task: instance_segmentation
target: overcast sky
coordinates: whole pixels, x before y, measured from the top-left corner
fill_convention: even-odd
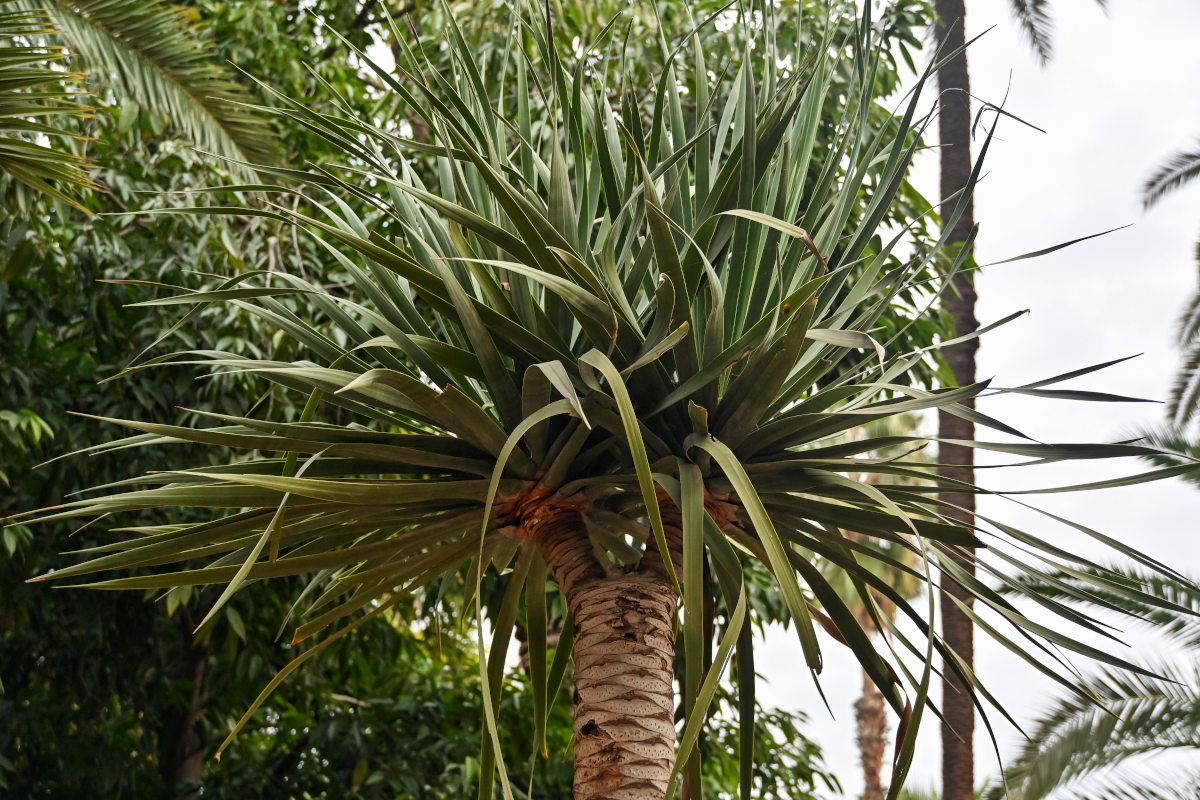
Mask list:
[[[1123,356],[1142,353],[1142,357],[1077,381],[1072,386],[1162,399],[1177,365],[1171,329],[1184,298],[1196,290],[1197,273],[1191,252],[1200,230],[1200,182],[1143,213],[1139,188],[1158,163],[1200,135],[1200,4],[1194,0],[1110,0],[1107,17],[1096,3],[1074,0],[1054,1],[1056,57],[1048,67],[1040,69],[1009,13],[1010,0],[968,0],[968,37],[996,27],[968,51],[973,94],[999,104],[1012,81],[1006,108],[1047,131],[1046,135],[1017,124],[1002,124],[976,195],[979,262],[986,263],[1130,223],[1133,227],[1039,259],[989,269],[980,276],[978,318],[985,323],[1027,307],[1031,314],[985,337],[979,355],[979,376],[1010,386]],[[1162,482],[1095,493],[1056,495],[1039,502],[1042,507],[1131,542],[1180,569],[1200,575],[1200,492],[1179,483]],[[810,714],[809,732],[824,746],[828,762],[853,797],[861,791],[851,706],[862,684],[852,657],[827,640],[824,687],[837,718],[831,721],[805,674],[795,669],[801,654],[793,635],[771,635],[758,664],[769,684],[759,690],[764,701]],[[1162,406],[1064,403],[1060,401],[999,399],[980,408],[1043,441],[1113,441],[1140,422],[1159,422]],[[977,670],[1017,720],[1031,721],[1054,691],[1049,681],[977,634]],[[1038,468],[1009,476],[990,474],[984,484],[994,488],[1079,483],[1144,468],[1127,462]],[[935,723],[924,728],[909,784],[930,786],[939,777],[940,741]],[[980,512],[1025,523],[1035,533],[1064,542],[1062,530],[1014,513],[1009,502],[983,498]],[[990,745],[981,732],[976,745],[977,782],[997,770]],[[918,167],[918,184],[931,198],[937,194],[936,158],[928,157]],[[1002,752],[1010,753],[1020,737],[997,719]]]

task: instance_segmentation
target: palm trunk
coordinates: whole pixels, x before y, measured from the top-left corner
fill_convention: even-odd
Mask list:
[[[946,63],[937,73],[941,100],[939,109],[941,193],[944,198],[957,194],[968,182],[971,171],[970,137],[971,119],[967,62],[965,51]],[[943,800],[972,800],[974,791],[973,768],[974,707],[953,666],[946,665],[943,688],[942,771]],[[969,667],[973,662],[973,626],[970,619],[956,606],[952,598],[969,603],[964,590],[956,583],[943,579],[941,589],[944,641]],[[978,324],[974,314],[976,295],[969,274],[959,274],[943,297],[943,307],[953,320],[957,337],[977,330]],[[938,21],[935,35],[948,52],[962,47],[965,41],[965,0],[934,0]],[[973,451],[965,446],[939,445],[940,476],[969,483],[973,482]],[[959,387],[975,381],[975,354],[979,343],[974,340],[944,348],[943,353]],[[973,423],[939,411],[939,439],[974,440]],[[949,510],[950,515],[966,525],[974,521],[974,495],[946,492],[941,498],[962,508]],[[964,213],[957,221],[948,240],[953,244],[966,242],[974,226],[973,204],[968,202]],[[965,550],[956,559],[969,572],[974,573],[974,557]],[[957,198],[942,206],[943,219],[950,215]]]
[[[864,786],[860,800],[884,800],[885,794],[881,776],[886,746],[887,726],[885,699],[865,670],[863,676],[863,693],[854,705],[857,728],[857,741],[864,778]]]
[[[557,585],[567,600],[575,624],[574,659],[575,800],[663,800],[675,759],[674,695],[672,666],[674,661],[673,619],[677,603],[675,590],[659,568],[662,560],[649,553],[638,570],[603,569],[595,555],[579,511],[563,509],[537,522],[526,531],[537,543]]]

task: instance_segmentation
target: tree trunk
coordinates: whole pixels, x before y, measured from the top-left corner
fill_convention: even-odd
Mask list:
[[[971,118],[967,61],[965,51],[938,70],[941,185],[942,198],[950,198],[967,184],[971,171],[970,136]],[[974,791],[973,766],[974,707],[954,668],[946,665],[942,708],[945,720],[942,731],[943,757],[942,774],[943,800],[972,800]],[[944,642],[968,665],[973,663],[973,624],[951,598],[967,602],[963,588],[943,577],[941,591]],[[943,307],[953,319],[957,337],[975,331],[978,325],[974,312],[976,296],[970,274],[958,274],[943,297]],[[965,0],[934,0],[938,21],[935,35],[946,51],[952,51],[964,45]],[[961,446],[940,444],[938,460],[947,465],[938,471],[944,478],[973,483],[973,450]],[[974,383],[977,339],[945,348],[943,353],[959,386]],[[974,440],[974,425],[970,422],[939,411],[939,439]],[[974,521],[974,495],[946,492],[941,498],[962,508],[949,511],[950,516],[968,525]],[[973,203],[968,202],[964,214],[957,220],[948,242],[965,243],[974,225]],[[974,573],[974,557],[969,551],[962,551],[956,560],[968,571]],[[955,198],[942,206],[943,219],[949,216],[959,200]]]
[[[884,697],[864,670],[863,677],[863,693],[854,705],[857,728],[857,741],[864,778],[864,788],[860,800],[884,800],[885,793],[881,777],[887,740],[887,721]]]
[[[574,659],[575,800],[663,800],[675,759],[674,697],[673,678],[674,645],[673,622],[678,596],[660,568],[662,560],[649,552],[638,569],[629,573],[620,568],[601,568],[578,510],[559,510],[527,527],[527,533],[536,541],[560,591],[564,594],[575,622]]]
[[[207,697],[206,682],[208,643],[193,641],[194,621],[187,608],[182,606],[178,611],[175,621],[180,630],[182,651],[179,655],[172,674],[173,682],[183,688],[190,688],[187,699],[169,709],[159,734],[158,761],[159,771],[167,785],[173,788],[185,786],[192,790],[185,797],[195,797],[203,772],[205,749],[197,730]]]

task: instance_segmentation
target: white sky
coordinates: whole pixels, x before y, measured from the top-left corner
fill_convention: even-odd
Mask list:
[[[1057,27],[1055,61],[1040,69],[1009,13],[1010,0],[968,0],[968,36],[996,27],[968,51],[974,95],[999,103],[1012,82],[1006,109],[1048,131],[1046,135],[1014,123],[1002,124],[976,196],[979,262],[986,263],[1133,222],[1133,227],[1042,258],[993,268],[980,276],[978,316],[984,324],[1026,307],[1033,313],[985,337],[979,355],[979,378],[995,376],[997,385],[1016,385],[1126,355],[1145,353],[1140,358],[1074,382],[1073,387],[1163,399],[1177,364],[1171,329],[1184,298],[1197,289],[1192,249],[1200,229],[1200,184],[1186,189],[1143,214],[1139,188],[1157,164],[1200,134],[1200,4],[1193,0],[1110,0],[1107,18],[1096,3],[1061,0],[1053,4]],[[1184,571],[1200,575],[1200,492],[1173,481],[1094,493],[1054,495],[1040,506],[1130,542]],[[764,702],[810,713],[808,732],[824,746],[827,760],[852,797],[862,791],[850,708],[862,685],[859,670],[848,652],[827,641],[823,685],[837,718],[831,721],[803,671],[795,636],[780,631],[770,636],[757,663],[768,684],[759,689]],[[1043,441],[1113,441],[1139,422],[1159,422],[1161,406],[1100,404],[1003,398],[980,408]],[[977,634],[977,670],[1018,721],[1031,721],[1054,690],[1051,682]],[[1063,466],[989,477],[991,487],[1040,486],[1086,482],[1145,467],[1130,462]],[[924,725],[909,784],[925,788],[939,780],[940,741],[936,724]],[[1024,523],[1038,535],[1058,537],[1062,530],[1013,513],[1002,500],[983,498],[981,512]],[[981,729],[976,743],[977,783],[997,770],[990,745]],[[918,164],[918,184],[931,198],[937,194],[936,157]],[[1012,752],[1020,737],[997,718],[1002,753]]]

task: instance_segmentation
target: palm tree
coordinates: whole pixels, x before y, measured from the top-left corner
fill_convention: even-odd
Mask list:
[[[942,52],[952,53],[936,71],[939,93],[940,191],[943,198],[942,216],[951,246],[963,249],[967,265],[973,265],[974,209],[969,193],[964,194],[972,175],[970,86],[965,37],[966,0],[934,0],[935,23],[934,34]],[[974,766],[973,749],[975,713],[972,697],[950,672],[943,681],[942,784],[945,800],[974,800]],[[942,627],[947,644],[969,665],[973,664],[973,622],[960,606],[971,601],[953,580],[941,587]],[[941,303],[955,336],[965,337],[978,329],[975,307],[977,297],[970,271],[955,273]],[[1052,24],[1048,0],[1011,0],[1011,9],[1041,63],[1046,64],[1052,55]],[[975,383],[977,339],[968,339],[943,350],[943,356],[955,386]],[[944,443],[940,448],[941,476],[950,481],[974,483],[973,454],[969,448]],[[973,420],[939,410],[938,437],[944,442],[975,439]],[[950,515],[963,524],[973,524],[976,503],[970,493],[948,492],[943,499],[951,504]],[[975,569],[969,553],[958,566],[970,573]],[[1103,9],[1108,0],[1095,0]]]
[[[1166,406],[1167,420],[1161,425],[1140,427],[1135,434],[1148,444],[1169,454],[1147,457],[1148,461],[1164,467],[1200,459],[1200,440],[1194,424],[1200,416],[1200,277],[1198,277],[1198,289],[1185,304],[1176,324],[1176,342],[1182,353],[1177,374],[1168,394]],[[1200,146],[1173,153],[1144,184],[1142,197],[1145,209],[1153,207],[1164,197],[1188,184],[1200,175]],[[1196,263],[1200,267],[1200,240],[1195,249]],[[1200,486],[1200,477],[1188,476],[1192,482]]]
[[[854,705],[857,730],[856,742],[859,748],[864,784],[861,800],[884,800],[888,789],[883,780],[883,768],[888,739],[887,701],[864,669],[861,695]],[[901,596],[908,600],[914,599],[924,587],[917,576],[918,559],[909,551],[865,538],[858,538],[854,532],[846,531],[847,540],[863,543],[877,550],[881,556],[890,556],[896,565],[882,565],[877,568],[879,576]],[[860,598],[850,607],[857,621],[869,635],[882,634],[881,627],[873,615],[877,615],[888,626],[894,624],[897,611],[894,603],[877,592],[870,596],[875,605],[869,608]]]
[[[11,0],[1,0],[0,5],[0,171],[32,189],[68,203],[74,202],[70,196],[72,190],[91,188],[92,184],[86,173],[84,159],[69,150],[69,134],[59,132],[50,122],[61,117],[79,118],[87,116],[87,108],[74,100],[82,91],[69,89],[69,83],[81,77],[59,70],[52,62],[63,61],[66,56],[36,43],[54,31],[46,14],[25,10]],[[41,141],[51,137],[51,144]]]
[[[211,51],[185,10],[163,0],[23,0],[27,5],[43,7],[84,68],[111,81],[124,96],[165,117],[197,147],[229,160],[271,163],[277,156],[275,136],[266,118],[247,107],[256,98],[234,79],[230,69],[214,62]]]
[[[84,74],[64,72],[56,63],[66,61],[110,79],[105,83],[125,98],[166,117],[196,146],[232,161],[233,172],[249,176],[243,164],[276,160],[276,138],[266,117],[248,107],[253,96],[216,63],[183,10],[160,0],[0,0],[0,171],[32,190],[83,209],[72,197],[73,191],[96,188],[87,174],[88,160],[71,144],[88,138],[77,129],[49,123],[90,116],[88,107],[77,99],[88,91],[66,88],[72,82],[83,84]],[[16,202],[27,203],[23,196],[15,195]],[[57,143],[53,147],[45,142],[46,136]]]
[[[273,162],[277,156],[276,138],[266,117],[248,107],[255,99],[224,66],[214,63],[210,50],[185,10],[162,0],[4,0],[6,22],[26,21],[20,33],[24,41],[65,43],[74,65],[92,73],[124,99],[163,116],[197,147],[235,162]],[[59,170],[79,167],[82,162],[64,154],[62,160],[48,162],[42,154],[41,169],[52,163]],[[62,52],[43,52],[42,63],[63,58]],[[35,29],[27,25],[34,18],[50,22]],[[10,57],[16,57],[12,47],[5,49]]]
[[[850,38],[854,59],[845,66],[830,34],[786,69],[769,15],[746,27],[741,55],[712,54],[687,33],[666,56],[653,90],[621,84],[619,23],[571,60],[557,51],[540,9],[512,6],[508,47],[477,51],[455,26],[447,34],[453,58],[439,71],[396,35],[403,56],[395,73],[376,68],[376,75],[420,116],[434,140],[412,141],[348,110],[323,114],[280,96],[281,109],[345,149],[345,167],[276,172],[312,188],[313,217],[271,201],[298,188],[275,187],[260,206],[223,211],[268,217],[317,237],[339,266],[320,283],[280,271],[244,273],[207,292],[184,290],[154,302],[192,306],[229,302],[277,327],[291,361],[194,350],[154,357],[131,370],[191,364],[251,374],[308,398],[298,419],[274,419],[266,402],[239,416],[207,414],[211,428],[113,420],[136,433],[100,449],[184,442],[207,445],[225,464],[140,476],[34,515],[42,521],[133,514],[123,536],[44,578],[68,579],[114,569],[142,572],[89,584],[113,590],[225,584],[200,629],[249,581],[307,575],[310,602],[292,640],[299,653],[232,730],[236,736],[268,693],[300,665],[416,593],[426,605],[462,595],[479,637],[485,720],[479,797],[512,793],[498,745],[498,694],[515,621],[525,615],[537,735],[544,741],[548,700],[573,662],[575,798],[667,797],[700,766],[696,742],[725,668],[736,652],[739,706],[752,710],[754,669],[746,584],[767,579],[781,594],[814,680],[823,665],[816,623],[850,648],[902,722],[892,792],[904,781],[938,652],[974,694],[979,684],[914,607],[871,564],[891,559],[845,531],[918,555],[923,581],[937,568],[1030,637],[1046,632],[956,565],[987,534],[1000,562],[979,558],[980,568],[1000,573],[1050,545],[1018,528],[963,525],[950,517],[925,466],[904,456],[882,463],[859,454],[928,443],[915,433],[834,445],[830,438],[866,422],[939,407],[973,417],[967,404],[986,384],[925,391],[911,384],[929,349],[892,352],[872,332],[916,326],[922,315],[896,316],[918,298],[949,233],[901,258],[879,229],[920,141],[915,102],[881,129],[869,126],[878,45],[868,6]],[[920,631],[896,641],[925,664],[919,676],[892,666],[808,555],[837,566],[866,598],[878,592]],[[1038,459],[1124,457],[1157,452],[1132,444],[1059,445],[965,443]],[[551,586],[570,610],[569,633],[551,658],[544,637]],[[742,798],[753,793],[753,718],[742,718]],[[195,522],[156,526],[149,511],[184,507],[209,515]],[[1121,668],[1138,668],[1064,635],[1056,644]],[[827,98],[830,74],[845,67],[853,75],[846,94]],[[683,701],[677,710],[672,665],[681,655]],[[1039,658],[996,629],[993,634],[1046,671]],[[359,216],[342,199],[354,194],[377,209]],[[1140,482],[1194,469],[1188,464],[1137,476]],[[485,603],[484,580],[501,590],[498,602]],[[547,115],[532,125],[530,102],[542,103]],[[817,148],[821,123],[839,132]],[[1175,575],[1130,546],[1106,541]],[[881,474],[873,485],[850,475]]]
[[[993,781],[984,792],[984,800],[1041,800],[1050,796],[1067,799],[1108,798],[1115,800],[1191,800],[1200,790],[1200,771],[1195,765],[1200,749],[1200,667],[1185,668],[1168,664],[1158,668],[1163,677],[1138,676],[1103,670],[1091,680],[1104,704],[1099,707],[1076,696],[1061,697],[1039,718],[1027,744],[1004,772],[1004,783]],[[1060,573],[1044,578],[1028,577],[1022,582],[1043,596],[1054,597],[1094,610],[1118,610],[1138,617],[1194,656],[1200,646],[1200,592],[1195,586],[1164,582],[1148,571],[1126,567],[1111,570],[1100,587],[1081,576],[1098,577],[1102,572],[1093,568],[1081,573]],[[1174,759],[1180,769],[1162,769],[1150,755],[1168,756],[1182,753],[1188,760]],[[1130,588],[1146,592],[1154,601],[1129,596]]]
[[[1200,288],[1188,301],[1180,315],[1176,330],[1177,343],[1183,352],[1180,367],[1168,398],[1169,431],[1177,435],[1200,414]],[[1143,189],[1143,202],[1148,210],[1164,197],[1186,185],[1200,176],[1200,146],[1187,150],[1180,151],[1170,156],[1148,180]],[[1196,261],[1200,266],[1200,240],[1196,246]],[[1197,445],[1193,440],[1191,446],[1194,450]]]

